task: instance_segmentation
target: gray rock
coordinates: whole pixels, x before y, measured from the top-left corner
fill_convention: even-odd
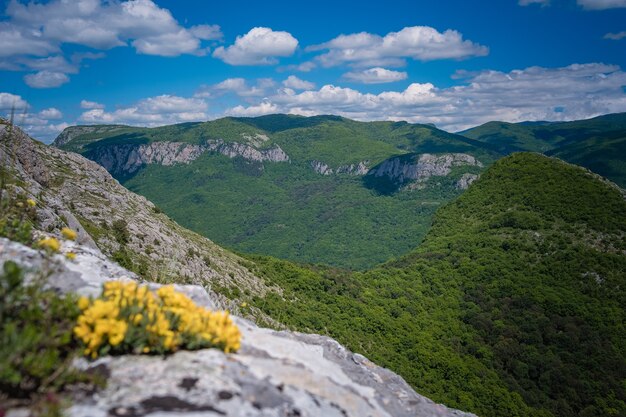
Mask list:
[[[369,171],[367,175],[372,175],[376,177],[386,176],[398,184],[404,184],[410,182],[424,183],[431,177],[436,176],[446,176],[451,172],[451,168],[455,166],[474,166],[483,167],[482,163],[471,155],[462,153],[447,153],[438,155],[430,154],[422,154],[409,158],[402,156],[390,158]]]
[[[157,210],[150,201],[125,189],[100,165],[77,154],[44,145],[30,138],[18,128],[14,128],[11,137],[0,142],[0,161],[7,162],[20,185],[16,191],[36,200],[37,220],[42,231],[54,232],[67,225],[78,232],[78,243],[98,249],[106,256],[111,256],[122,248],[136,265],[145,265],[144,278],[154,281],[160,280],[198,284],[204,286],[214,298],[219,298],[221,303],[227,303],[231,310],[237,311],[240,301],[228,299],[211,291],[212,286],[236,287],[240,290],[261,296],[269,290],[264,281],[246,268],[244,260],[214,244],[209,240],[182,227]],[[116,239],[112,228],[113,222],[121,220],[125,221],[129,240],[122,245]],[[250,314],[273,321],[258,311],[252,310]],[[1,138],[7,125],[0,125]],[[280,293],[280,289],[272,286],[271,290]]]
[[[310,162],[310,164],[314,171],[319,174],[324,175],[342,174],[353,175],[357,176],[364,175],[368,172],[368,161],[362,161],[356,164],[341,165],[335,169],[332,168],[327,164],[321,161],[314,160]]]
[[[133,145],[119,145],[99,147],[87,155],[92,159],[97,162],[114,175],[129,174],[133,174],[147,164],[158,164],[168,166],[180,163],[187,164],[193,161],[203,154],[207,150],[203,146],[177,142],[154,142],[149,144]]]
[[[165,357],[128,355],[102,358],[95,361],[77,359],[73,365],[81,369],[107,370],[107,387],[95,393],[75,393],[71,407],[65,413],[71,417],[128,416],[242,416],[252,417],[287,416],[387,417],[392,416],[452,417],[469,417],[473,415],[439,405],[418,394],[399,376],[374,364],[361,355],[352,353],[333,339],[324,336],[260,328],[243,318],[233,317],[242,332],[242,347],[237,354],[227,354],[215,349],[179,352]],[[137,279],[136,275],[110,262],[97,250],[67,241],[63,241],[63,250],[78,253],[76,260],[70,261],[60,254],[50,258],[37,251],[6,239],[0,239],[0,263],[10,259],[25,267],[32,276],[39,274],[49,275],[50,284],[60,292],[76,292],[80,294],[97,295],[102,283],[111,279]],[[214,299],[200,286],[181,285],[175,287],[190,296],[197,304],[213,309],[221,307],[219,301]],[[157,288],[158,284],[150,283],[150,287]]]
[[[368,165],[368,161],[362,161],[356,164],[343,165],[337,168],[336,173],[339,174],[344,174],[360,176],[364,175],[369,171]]]
[[[207,141],[207,146],[210,151],[217,152],[230,158],[241,157],[247,160],[261,162],[269,161],[270,162],[287,162],[290,160],[288,155],[277,145],[275,145],[268,149],[258,149],[255,147],[248,144],[233,142],[226,142],[219,140],[211,140]]]
[[[464,190],[468,188],[473,182],[479,178],[479,174],[468,173],[464,173],[461,177],[457,182],[456,184],[456,188]]]
[[[323,175],[331,175],[334,173],[333,169],[328,166],[328,165],[320,161],[315,160],[310,162],[310,164],[313,170],[317,173]]]

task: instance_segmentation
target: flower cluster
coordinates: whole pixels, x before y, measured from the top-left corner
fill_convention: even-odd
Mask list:
[[[36,247],[42,249],[51,254],[59,253],[61,249],[61,243],[58,238],[52,237],[44,237],[36,242]],[[61,231],[61,235],[68,240],[76,240],[77,236],[77,232],[67,227],[63,227]],[[68,260],[72,261],[76,259],[76,254],[73,252],[66,252],[65,255]],[[29,201],[35,201],[31,200],[26,200]]]
[[[77,236],[77,233],[73,230],[67,227],[63,227],[65,228],[62,228],[61,233],[64,238],[70,240],[76,240]]]
[[[53,237],[46,237],[44,238],[43,238],[37,242],[37,246],[40,248],[53,253],[59,252],[61,245],[58,239],[57,239]]]
[[[173,286],[164,286],[153,292],[146,286],[141,286],[134,282],[113,281],[105,283],[103,294],[95,300],[84,298],[79,299],[79,308],[83,311],[74,330],[75,336],[84,344],[84,354],[94,358],[100,355],[111,353],[162,353],[171,352],[181,349],[195,349],[216,347],[228,352],[234,352],[240,348],[241,333],[227,312],[214,312],[198,306],[185,295],[174,290]]]

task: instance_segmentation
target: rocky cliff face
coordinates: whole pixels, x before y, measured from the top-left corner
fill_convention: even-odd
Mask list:
[[[261,162],[269,161],[270,162],[285,162],[289,161],[289,157],[277,144],[268,149],[259,149],[254,146],[247,144],[234,142],[228,143],[221,140],[209,140],[207,143],[208,150],[217,152],[230,158],[241,157],[247,160]]]
[[[86,154],[86,156],[102,165],[106,170],[115,175],[133,174],[142,167],[147,164],[173,165],[177,163],[189,163],[197,158],[207,150],[203,146],[174,142],[155,142],[155,143],[139,145],[117,145],[100,147]]]
[[[471,173],[464,173],[458,181],[457,180],[456,187],[459,189],[464,190],[468,188],[473,182],[479,178],[479,175]]]
[[[78,242],[100,250],[106,255],[122,259],[145,277],[154,280],[200,284],[209,289],[220,286],[235,287],[261,295],[268,290],[263,281],[244,267],[244,260],[216,245],[211,241],[180,226],[158,210],[150,201],[125,189],[100,165],[74,153],[64,151],[36,142],[16,127],[9,140],[3,140],[0,144],[0,161],[7,161],[13,175],[21,182],[20,191],[36,201],[39,226],[40,230],[52,232],[67,225],[78,232]],[[213,292],[213,297],[229,304],[231,309],[237,310],[238,303]],[[4,135],[5,125],[0,125],[0,138]],[[161,158],[156,150],[151,154],[155,158]],[[180,151],[177,155],[190,155]]]
[[[168,166],[180,163],[185,164],[191,163],[206,152],[215,152],[231,158],[240,157],[250,161],[267,162],[289,162],[289,156],[277,145],[267,149],[258,149],[254,146],[244,143],[232,142],[228,143],[221,140],[210,140],[202,145],[198,145],[179,142],[155,142],[141,145],[131,144],[101,146],[87,152],[85,156],[101,165],[114,175],[127,175],[135,173],[142,167],[148,164],[156,164]],[[252,142],[258,145],[260,143],[258,138],[251,138]]]
[[[93,369],[106,376],[106,388],[93,392],[73,391],[71,405],[64,414],[71,417],[145,416],[231,416],[264,417],[268,416],[389,417],[476,417],[438,404],[414,392],[402,378],[390,371],[376,365],[361,355],[351,352],[334,340],[324,336],[266,329],[258,327],[249,321],[235,317],[235,321],[242,331],[242,347],[237,354],[227,354],[215,349],[179,352],[164,357],[128,355],[113,357],[103,357],[95,361],[75,360],[74,366],[84,370]],[[68,261],[62,254],[50,257],[23,245],[0,238],[0,265],[9,260],[15,261],[30,272],[39,271],[48,276],[48,283],[59,292],[98,296],[102,283],[112,279],[134,280],[136,275],[107,260],[98,250],[65,241],[63,247],[77,254],[75,261]],[[197,304],[212,309],[224,307],[200,286],[180,285],[175,288],[187,294]],[[7,416],[29,415],[23,410],[9,410]]]
[[[334,169],[322,161],[315,160],[310,162],[310,165],[313,170],[319,174],[324,175],[343,174],[359,176],[365,175],[369,169],[367,165],[369,161],[362,161],[356,164],[343,165],[338,167]]]
[[[60,133],[58,137],[51,143],[55,146],[60,147],[66,144],[71,141],[75,138],[81,135],[93,133],[101,133],[114,131],[124,127],[124,126],[107,125],[105,126],[72,126],[65,129]]]
[[[371,175],[375,177],[387,177],[394,182],[398,184],[404,184],[412,182],[422,183],[427,181],[430,177],[437,176],[447,176],[451,171],[452,167],[461,166],[474,166],[481,167],[484,165],[472,155],[462,153],[432,154],[406,155],[391,158],[387,160],[370,170],[367,175]],[[462,184],[466,185],[467,181]]]

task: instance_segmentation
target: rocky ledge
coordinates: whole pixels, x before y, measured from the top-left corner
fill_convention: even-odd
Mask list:
[[[418,394],[398,375],[373,363],[361,355],[350,352],[333,339],[324,336],[261,328],[246,320],[234,317],[243,334],[242,348],[237,354],[227,354],[215,349],[179,352],[165,357],[128,355],[102,358],[95,361],[77,360],[74,365],[83,369],[94,369],[107,376],[107,386],[96,393],[74,393],[71,406],[65,413],[72,417],[143,416],[286,416],[351,416],[356,417],[375,416],[469,417],[476,416],[437,404]],[[34,274],[48,275],[50,285],[59,291],[96,295],[102,283],[111,279],[137,279],[136,275],[111,262],[96,249],[84,247],[71,242],[64,242],[63,248],[77,253],[76,260],[70,261],[60,254],[50,258],[35,250],[5,239],[0,239],[0,264],[12,259]],[[198,304],[211,308],[219,307],[200,286],[183,285],[176,288],[186,293]],[[7,415],[24,415],[23,410],[11,410]]]
[[[371,175],[375,177],[387,177],[394,182],[398,184],[405,184],[411,182],[424,183],[432,176],[447,176],[451,172],[453,167],[462,166],[470,166],[483,167],[483,164],[472,155],[461,153],[431,154],[425,153],[423,154],[412,154],[399,156],[390,158],[370,170],[367,175]],[[465,177],[464,181],[458,184],[459,188],[468,186],[471,182],[470,177]]]

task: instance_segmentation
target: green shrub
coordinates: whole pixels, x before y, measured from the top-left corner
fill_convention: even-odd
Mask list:
[[[125,245],[129,241],[130,235],[128,230],[126,221],[122,219],[117,219],[112,224],[112,230],[115,238],[121,245]]]
[[[52,291],[43,289],[41,283],[25,283],[23,272],[14,262],[9,261],[4,264],[0,280],[0,392],[11,398],[28,398],[36,395],[59,390],[68,384],[85,378],[69,367],[72,358],[78,353],[77,346],[72,337],[72,330],[80,311],[77,306],[75,298],[71,296],[61,297]]]

